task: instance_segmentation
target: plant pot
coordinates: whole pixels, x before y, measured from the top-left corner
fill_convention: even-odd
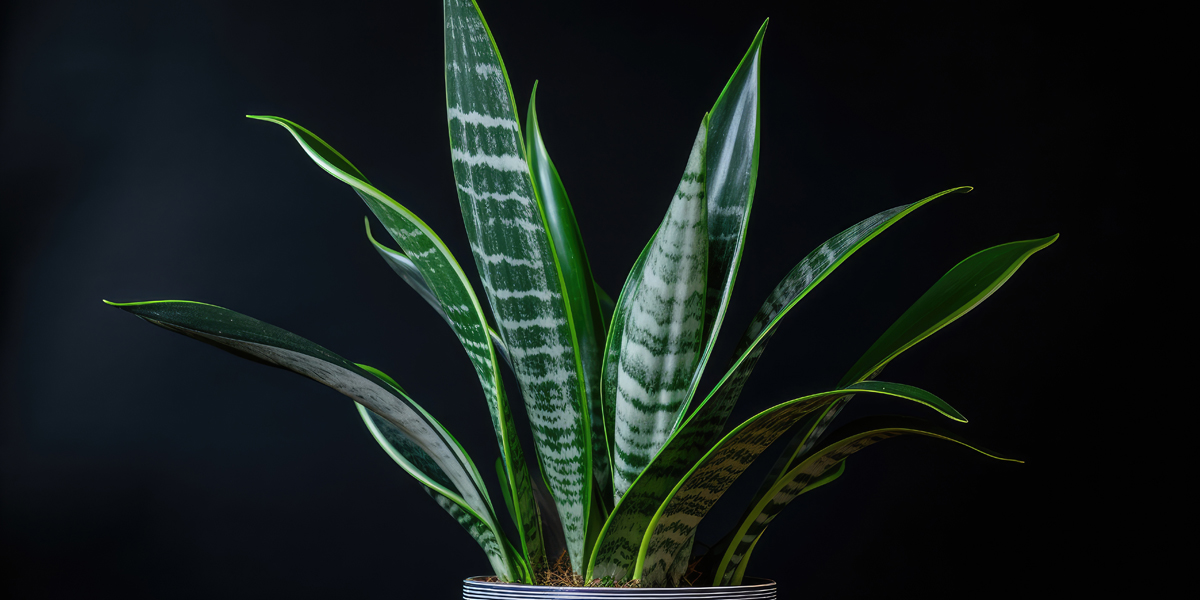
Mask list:
[[[463,580],[463,600],[574,600],[597,599],[645,600],[654,599],[689,600],[776,600],[776,585],[774,581],[747,577],[745,585],[718,587],[673,588],[635,588],[561,587],[537,586],[520,584],[485,582],[483,577],[474,577]]]

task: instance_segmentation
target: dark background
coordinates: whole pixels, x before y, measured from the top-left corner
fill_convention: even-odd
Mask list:
[[[3,299],[0,446],[0,589],[6,597],[458,597],[461,578],[489,570],[478,547],[371,441],[347,398],[299,377],[246,362],[146,324],[99,302],[172,298],[211,302],[263,319],[393,375],[462,441],[489,481],[496,448],[485,406],[464,354],[441,320],[383,264],[362,235],[364,208],[351,191],[313,165],[283,130],[241,115],[274,114],[300,122],[338,148],[378,185],[431,224],[475,278],[454,189],[444,115],[441,8],[437,2],[80,2],[11,2],[5,13],[0,103]],[[1101,459],[1078,456],[1096,416],[1122,401],[1113,386],[1099,394],[1075,378],[1108,372],[1112,360],[1092,324],[1116,302],[1116,283],[1098,276],[1128,224],[1116,204],[1137,181],[1127,160],[1134,130],[1128,111],[1137,57],[1109,30],[1118,17],[1048,12],[1040,5],[748,2],[705,5],[683,2],[489,2],[482,5],[508,68],[522,116],[536,78],[542,133],[572,198],[599,283],[614,295],[669,203],[697,128],[765,17],[772,18],[763,49],[761,165],[749,237],[729,313],[702,391],[710,389],[744,326],[780,278],[810,249],[861,218],[956,185],[974,185],[975,193],[941,199],[894,226],[842,266],[789,315],[743,394],[734,423],[777,402],[830,387],[900,312],[957,261],[989,245],[1062,233],[1060,241],[1032,258],[991,300],[892,363],[884,378],[932,390],[972,419],[955,430],[1027,464],[1001,463],[935,440],[906,438],[856,454],[840,482],[802,498],[776,521],[755,552],[750,574],[779,580],[782,597],[1007,597],[1103,583],[1101,549],[1125,521],[1095,522],[1113,496],[1076,475]],[[733,521],[774,457],[773,452],[739,482],[700,530],[700,542],[714,542]],[[869,397],[855,402],[841,420],[872,413],[935,414]]]

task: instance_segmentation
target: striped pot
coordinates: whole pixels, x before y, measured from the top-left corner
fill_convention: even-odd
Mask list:
[[[776,600],[776,583],[770,580],[746,578],[746,585],[721,587],[673,588],[644,588],[552,587],[505,583],[494,583],[482,581],[483,577],[475,577],[464,580],[463,593],[464,600],[604,600],[612,599],[629,600],[661,599],[666,600]]]

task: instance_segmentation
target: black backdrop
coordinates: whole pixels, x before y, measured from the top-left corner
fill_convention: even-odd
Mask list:
[[[283,130],[241,115],[276,114],[300,122],[338,148],[385,190],[429,222],[474,276],[448,163],[438,2],[13,2],[3,28],[2,164],[4,299],[1,545],[5,572],[0,586],[14,597],[457,597],[460,579],[489,569],[474,543],[370,440],[347,399],[308,380],[246,362],[139,321],[99,301],[174,298],[211,302],[269,321],[392,374],[459,438],[482,468],[496,453],[485,406],[465,356],[444,324],[383,264],[362,235],[363,206],[348,189],[315,168]],[[1078,583],[1062,572],[1061,554],[1091,550],[1062,460],[1086,403],[1111,402],[1056,383],[1093,349],[1076,334],[1092,308],[1073,297],[1090,286],[1096,254],[1084,234],[1120,232],[1115,196],[1134,176],[1110,149],[1125,145],[1124,97],[1104,84],[1130,60],[1102,39],[1097,16],[1049,14],[1035,6],[869,6],[852,3],[738,2],[722,6],[643,1],[602,3],[486,2],[482,7],[505,59],[522,114],[537,78],[543,134],[573,201],[599,282],[614,295],[669,202],[695,131],[764,18],[772,18],[763,49],[761,165],[748,242],[725,327],[703,388],[710,387],[742,329],[774,285],[810,248],[867,215],[961,184],[977,190],[926,206],[861,250],[792,312],[756,371],[732,420],[833,384],[900,312],[959,259],[993,244],[1063,233],[1060,242],[1032,258],[990,301],[892,363],[886,378],[933,390],[972,419],[958,431],[1028,464],[999,463],[933,439],[901,439],[855,455],[840,482],[807,496],[782,515],[758,546],[750,573],[779,580],[783,597],[996,597]],[[700,542],[714,541],[735,518],[770,460],[764,460],[725,498],[701,531]],[[841,419],[873,413],[933,414],[864,398]]]

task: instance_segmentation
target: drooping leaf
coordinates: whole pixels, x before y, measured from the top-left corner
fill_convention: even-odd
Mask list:
[[[538,121],[536,107],[537,82],[535,82],[528,107],[526,126],[526,150],[535,190],[543,208],[566,289],[586,385],[592,448],[592,472],[600,498],[611,497],[612,485],[602,408],[600,382],[605,336],[605,323],[599,297],[576,218],[564,186],[544,144]],[[603,523],[597,523],[593,526],[599,528]]]
[[[364,218],[368,240],[392,270],[414,289],[422,299],[426,300],[439,316],[453,328],[453,322],[442,307],[435,293],[424,279],[415,263],[402,252],[390,248],[376,240],[371,233],[369,220]],[[488,333],[495,350],[505,362],[511,365],[506,348],[498,333],[488,326]]]
[[[522,520],[518,523],[523,551],[528,562],[537,565],[545,561],[541,532],[532,497],[532,484],[503,386],[487,321],[477,297],[460,265],[441,239],[416,215],[370,184],[362,173],[337,151],[307,129],[285,119],[265,116],[250,116],[256,119],[276,123],[289,131],[312,160],[326,172],[352,187],[387,230],[419,273],[421,279],[436,298],[441,309],[470,359],[484,392],[502,456],[510,469],[509,480],[513,484],[514,504],[518,507]]]
[[[648,468],[630,488],[626,495],[634,494],[635,500],[624,499],[615,507],[606,524],[616,535],[626,538],[637,537],[635,542],[597,542],[610,544],[610,555],[607,559],[618,572],[630,572],[642,532],[633,530],[647,523],[675,484],[718,439],[745,383],[781,320],[794,305],[859,248],[900,219],[922,205],[948,193],[969,191],[970,188],[954,188],[913,203],[879,213],[841,232],[811,252],[782,281],[760,311],[739,344],[730,368],[708,397],[688,418],[686,425],[679,427]],[[609,335],[620,327],[619,318],[615,316]],[[614,350],[611,341],[607,351],[611,355]],[[631,287],[627,281],[622,297]],[[609,411],[607,399],[604,408]]]
[[[540,462],[561,518],[573,568],[582,569],[592,484],[590,431],[585,377],[563,276],[543,210],[532,183],[510,84],[499,51],[476,4],[470,0],[444,0],[445,79],[451,159],[467,235],[500,334],[508,348],[515,376],[522,390]]]
[[[672,499],[682,494],[693,503],[687,510],[700,510],[700,518],[750,463],[795,422],[846,394],[855,392],[884,394],[919,402],[954,418],[961,418],[955,410],[932,394],[907,386],[871,381],[859,383],[851,387],[807,396],[783,403],[751,418],[710,448],[696,448],[686,445],[700,439],[691,433],[693,427],[708,426],[695,415],[689,418],[656,459],[643,473],[610,515],[593,554],[588,577],[650,578],[651,582],[666,581],[668,574],[661,570],[673,563],[675,554],[694,528],[686,530],[677,527],[676,520],[690,518]],[[653,533],[661,538],[650,557],[657,561],[661,549],[663,559],[657,572],[643,570]],[[652,528],[658,522],[678,536],[665,537]],[[681,468],[678,456],[704,457]]]
[[[847,392],[842,389],[790,401],[767,410],[741,424],[719,441],[676,485],[653,517],[641,545],[634,577],[655,585],[678,580],[678,574],[666,570],[673,564],[678,564],[678,557],[688,539],[694,535],[695,528],[721,496],[770,445],[806,415],[821,409]],[[902,384],[869,381],[855,384],[854,389],[860,392],[891,396],[923,404],[954,420],[965,421],[961,414],[932,393]]]
[[[1050,245],[1058,238],[1058,234],[1046,238],[1002,244],[979,252],[963,260],[949,271],[924,294],[879,338],[842,379],[843,384],[876,376],[892,360],[906,350],[965,314],[985,300],[1005,283],[1031,255]],[[853,396],[848,396],[827,407],[813,428],[796,433],[801,440],[792,454],[789,468],[802,460]]]
[[[372,412],[361,404],[355,403],[358,413],[372,436],[384,451],[408,473],[418,472],[426,474],[442,487],[424,486],[424,490],[465,529],[484,551],[493,569],[507,570],[504,547],[497,537],[501,532],[490,527],[487,521],[470,509],[456,492],[456,488],[447,475],[426,452],[410,440],[407,434],[388,421]],[[368,371],[380,375],[377,371],[365,365],[357,365]],[[390,377],[380,376],[386,381],[393,381]],[[515,553],[512,558],[524,561]]]
[[[394,437],[388,441],[395,452],[393,459],[422,483],[484,523],[493,532],[496,543],[483,546],[494,566],[504,572],[504,577],[520,576],[519,558],[497,555],[495,550],[503,539],[482,479],[470,458],[446,429],[390,381],[301,337],[269,324],[217,306],[189,301],[152,301],[127,303],[109,303],[151,323],[258,362],[292,371],[315,380],[348,396],[394,426]],[[468,531],[475,531],[477,526],[466,523]]]
[[[707,264],[707,207],[704,195],[705,120],[698,132],[681,179],[664,218],[646,252],[636,265],[617,304],[604,367],[604,398],[615,405],[613,463],[615,495],[619,498],[671,435],[685,403],[702,350]]]
[[[710,547],[696,567],[700,574],[691,585],[695,587],[704,587],[713,585],[714,574],[718,563],[725,552],[734,541],[733,536],[737,528],[736,524],[726,536]],[[839,463],[835,468],[828,471],[806,488],[803,493],[807,493],[812,491],[836,480],[845,472],[846,460]],[[732,585],[740,585],[741,577],[754,546],[758,542],[756,538],[747,552],[734,575]],[[753,506],[759,498],[754,498],[747,507],[747,514]]]
[[[758,170],[760,139],[759,67],[761,58],[761,47],[769,19],[762,26],[709,113],[705,165],[705,180],[707,185],[708,267],[702,355],[694,371],[684,410],[680,411],[673,426],[678,426],[684,419],[712,351],[729,303],[743,252]]]
[[[834,432],[830,437],[833,441],[821,447],[779,479],[773,487],[752,508],[754,519],[743,523],[733,536],[739,543],[730,546],[719,563],[715,574],[716,585],[730,585],[738,564],[764,530],[780,511],[826,473],[851,454],[877,442],[907,434],[916,434],[953,441],[992,458],[1005,461],[1017,462],[971,444],[955,434],[917,419],[902,417],[887,416],[865,418],[853,422]]]

